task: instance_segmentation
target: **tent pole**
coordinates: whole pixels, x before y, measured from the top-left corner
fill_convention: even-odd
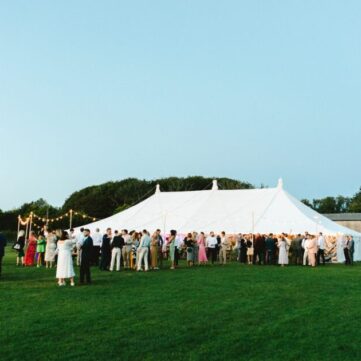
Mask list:
[[[70,214],[69,225],[69,229],[72,229],[73,213],[73,210],[70,210]]]
[[[29,235],[31,233],[32,229],[32,220],[33,216],[31,211],[30,216],[29,223],[30,221],[29,230]]]
[[[17,233],[17,237],[18,237],[20,230],[20,216],[19,214],[18,219]]]

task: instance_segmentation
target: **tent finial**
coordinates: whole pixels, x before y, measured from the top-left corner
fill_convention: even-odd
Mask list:
[[[218,187],[218,183],[216,179],[214,179],[213,182],[212,190],[218,190],[219,188]]]
[[[156,193],[161,193],[160,186],[160,184],[157,184],[156,187],[156,192],[154,193],[158,194]]]
[[[283,184],[284,186],[283,180],[284,179],[280,178],[279,177],[278,184],[277,188],[282,189],[283,189]]]

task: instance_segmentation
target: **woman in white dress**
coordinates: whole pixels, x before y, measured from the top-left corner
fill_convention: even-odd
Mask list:
[[[74,277],[75,275],[73,266],[72,253],[73,248],[75,241],[69,239],[68,232],[62,231],[61,237],[57,244],[58,259],[56,277],[58,280],[58,286],[66,286],[65,279],[70,279],[71,286],[74,286]]]
[[[57,239],[55,235],[55,232],[49,232],[46,237],[46,245],[45,256],[46,268],[52,268],[55,260],[56,250],[57,247],[56,242]]]
[[[283,267],[289,263],[288,257],[287,246],[287,242],[285,238],[283,237],[278,240],[279,256],[279,258],[278,263]]]

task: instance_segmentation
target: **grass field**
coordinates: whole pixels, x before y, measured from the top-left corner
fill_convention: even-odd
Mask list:
[[[139,274],[125,271],[118,273],[102,273],[97,270],[93,271],[94,284],[90,287],[58,288],[55,282],[55,270],[16,268],[14,254],[9,249],[4,262],[3,278],[0,282],[0,360],[234,360],[361,360],[361,266],[357,265],[347,268],[342,265],[331,265],[315,269],[296,267],[281,268],[277,267],[229,265],[189,269],[183,267],[175,271],[166,270]]]

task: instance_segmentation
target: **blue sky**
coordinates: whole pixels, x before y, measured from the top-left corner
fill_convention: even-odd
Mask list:
[[[233,177],[256,184],[276,185],[278,177],[283,177],[286,189],[299,198],[354,194],[361,185],[360,155],[361,113],[361,3],[357,1],[176,1],[12,1],[0,2],[0,178],[0,208],[5,210],[42,197],[55,205],[61,205],[67,196],[85,186],[128,177],[150,178],[195,175]]]

